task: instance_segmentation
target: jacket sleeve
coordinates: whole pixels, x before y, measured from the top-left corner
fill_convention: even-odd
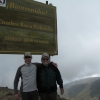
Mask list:
[[[35,64],[37,68],[38,67],[43,63],[34,62],[36,63],[31,63],[34,64]],[[53,62],[50,62],[51,65]]]
[[[40,63],[34,62],[36,63],[31,63],[33,64],[37,65],[35,66],[38,67],[42,64]]]
[[[61,87],[59,88],[63,88],[63,82],[60,72],[58,68],[54,66],[56,69],[56,74],[57,84]]]
[[[21,76],[21,71],[20,73],[21,69],[20,66],[17,70],[14,81],[14,94],[18,94],[18,85],[19,79]]]

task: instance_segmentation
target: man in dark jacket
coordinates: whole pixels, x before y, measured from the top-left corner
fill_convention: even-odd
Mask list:
[[[41,59],[42,63],[37,69],[37,84],[38,90],[41,100],[57,100],[57,85],[56,83],[58,83],[58,86],[59,84],[61,94],[65,93],[64,92],[63,86],[63,82],[61,76],[61,75],[57,67],[53,67],[55,66],[50,63],[50,58],[48,54],[46,53],[45,53],[43,54]]]

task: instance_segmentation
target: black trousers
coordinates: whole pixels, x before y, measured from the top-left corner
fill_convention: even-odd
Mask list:
[[[36,91],[28,92],[21,92],[21,94],[22,100],[40,100],[38,98],[38,94],[37,89]]]
[[[53,92],[49,93],[39,93],[40,97],[40,100],[57,100],[57,92]]]

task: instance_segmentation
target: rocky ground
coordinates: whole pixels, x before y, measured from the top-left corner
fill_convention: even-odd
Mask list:
[[[14,98],[14,94],[13,89],[10,89],[6,87],[0,87],[0,100],[16,100]],[[60,98],[60,97],[58,94],[58,100],[66,100],[68,99]],[[18,99],[21,100],[21,98]]]
[[[0,87],[0,100],[14,100],[14,94],[13,89],[9,89],[6,87]],[[21,100],[21,98],[19,99]]]

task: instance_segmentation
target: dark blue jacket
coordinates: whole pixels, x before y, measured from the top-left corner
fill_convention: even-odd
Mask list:
[[[51,63],[49,64],[47,65],[49,66],[45,66],[42,64],[38,67],[37,68],[37,83],[38,91],[43,93],[44,91],[44,93],[47,92],[55,92],[57,89],[57,84],[61,87],[59,88],[63,88],[63,83],[60,72],[59,71],[57,67],[56,67]]]

